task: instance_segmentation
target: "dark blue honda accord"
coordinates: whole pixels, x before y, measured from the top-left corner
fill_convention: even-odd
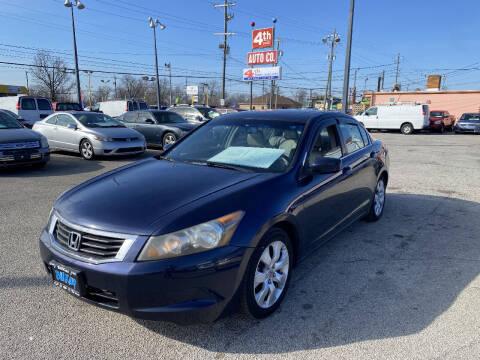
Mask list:
[[[171,320],[180,323],[212,321],[239,308],[257,319],[269,315],[279,306],[287,291],[293,268],[301,259],[357,219],[376,221],[382,216],[388,179],[388,152],[382,142],[373,139],[355,119],[342,113],[282,110],[269,112],[242,112],[220,117],[199,127],[158,156],[130,164],[92,179],[64,193],[55,203],[47,225],[40,236],[40,251],[45,266],[55,284],[85,301],[138,318]]]

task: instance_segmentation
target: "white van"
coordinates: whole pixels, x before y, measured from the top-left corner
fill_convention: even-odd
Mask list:
[[[143,101],[139,101],[131,99],[132,100],[113,100],[101,102],[98,103],[98,110],[109,116],[113,117],[117,117],[129,111],[142,110],[147,110],[148,108],[147,104]]]
[[[22,119],[26,121],[29,126],[33,126],[34,123],[46,117],[54,112],[50,100],[45,98],[22,95],[12,96],[0,97],[0,109],[10,110],[16,114]]]
[[[371,107],[361,115],[354,116],[360,122],[368,129],[394,129],[399,130],[404,134],[412,134],[414,131],[424,129],[429,127],[429,110],[428,105],[383,105]]]

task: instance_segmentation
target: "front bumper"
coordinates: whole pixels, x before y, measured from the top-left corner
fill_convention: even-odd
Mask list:
[[[95,141],[93,143],[94,151],[96,155],[105,156],[131,155],[144,153],[146,149],[146,145],[144,140],[136,140],[134,141],[115,141],[111,142]]]
[[[458,133],[473,133],[480,134],[480,125],[474,126],[462,126],[456,125],[455,128],[455,132]]]
[[[69,257],[52,247],[49,235],[45,229],[40,236],[40,254],[47,270],[50,271],[48,264],[55,262],[78,271],[82,282],[80,299],[103,308],[119,312],[132,317],[153,320],[165,320],[183,324],[213,321],[230,312],[232,300],[243,277],[242,265],[254,249],[228,246],[201,253],[174,259],[146,262],[135,262],[128,254],[124,261],[98,264],[87,263]],[[138,251],[147,239],[136,239],[143,244],[132,245],[131,251]]]
[[[31,149],[19,150],[14,150],[0,151],[0,167],[14,166],[23,165],[28,165],[32,164],[48,162],[50,159],[50,151],[48,147],[44,148]]]

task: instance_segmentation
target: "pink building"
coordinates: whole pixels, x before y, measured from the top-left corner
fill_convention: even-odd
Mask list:
[[[405,103],[414,102],[428,105],[430,110],[443,110],[447,111],[458,119],[463,113],[474,112],[480,112],[480,90],[461,90],[457,91],[428,91],[406,92],[380,92],[366,93],[365,97],[371,100],[370,106],[381,105],[385,105],[399,103]]]

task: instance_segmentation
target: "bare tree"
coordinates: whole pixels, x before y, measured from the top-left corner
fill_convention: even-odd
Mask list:
[[[38,95],[42,95],[50,98],[53,102],[64,99],[70,99],[70,91],[74,85],[71,82],[70,75],[64,71],[66,64],[60,57],[53,57],[48,53],[44,51],[38,51],[34,58],[34,62],[35,66],[31,72],[35,80],[34,90]]]
[[[303,89],[299,89],[295,92],[294,97],[295,101],[296,101],[301,104],[304,104],[307,100],[307,91]]]

